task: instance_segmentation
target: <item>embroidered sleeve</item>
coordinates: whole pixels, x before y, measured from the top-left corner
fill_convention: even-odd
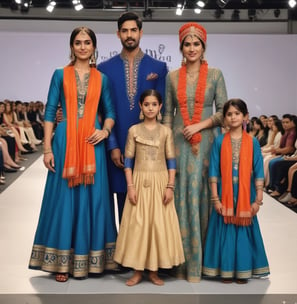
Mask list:
[[[215,101],[216,113],[211,117],[214,126],[222,125],[223,121],[223,117],[222,113],[224,104],[227,100],[227,94],[225,82],[224,77],[222,73],[219,69],[215,69],[215,95],[214,97]]]
[[[135,155],[136,144],[134,131],[134,127],[133,126],[128,130],[128,134],[125,147],[125,159],[134,159]]]
[[[174,108],[173,95],[173,87],[170,75],[172,74],[170,73],[169,73],[166,78],[166,84],[165,103],[165,110],[163,120],[163,124],[171,128],[172,128],[174,114],[175,106]]]

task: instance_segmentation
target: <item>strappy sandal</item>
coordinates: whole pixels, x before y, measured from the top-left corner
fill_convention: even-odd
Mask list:
[[[233,278],[223,278],[221,281],[222,283],[227,284],[233,283]]]
[[[55,278],[57,282],[61,282],[62,283],[67,282],[69,277],[68,273],[57,273]]]
[[[236,279],[236,283],[239,284],[247,284],[248,283],[248,279]]]

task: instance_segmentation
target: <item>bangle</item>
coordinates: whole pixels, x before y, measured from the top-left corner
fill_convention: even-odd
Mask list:
[[[50,148],[46,149],[44,149],[43,152],[43,154],[47,154],[52,153],[52,149]]]
[[[110,136],[111,132],[111,130],[109,128],[105,127],[104,126],[103,130],[107,131],[108,135],[108,138]]]
[[[175,189],[175,185],[170,183],[168,183],[166,187],[167,188],[172,190],[173,192]]]
[[[263,201],[255,201],[256,204],[260,206],[264,205],[263,204]]]
[[[256,185],[256,190],[263,190],[263,185]]]

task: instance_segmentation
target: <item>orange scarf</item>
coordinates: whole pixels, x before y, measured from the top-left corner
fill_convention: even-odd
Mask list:
[[[201,121],[202,114],[204,101],[205,97],[205,93],[207,82],[208,69],[208,65],[206,61],[203,61],[201,64],[199,74],[198,82],[195,95],[194,112],[191,120],[189,114],[187,103],[187,97],[186,90],[187,84],[186,77],[186,66],[182,66],[179,70],[179,76],[177,92],[177,98],[179,103],[181,115],[185,126],[198,123]],[[191,145],[199,144],[202,138],[202,137],[200,132],[193,135],[190,141]]]
[[[237,202],[236,215],[234,215],[233,197],[232,170],[232,150],[231,137],[229,132],[225,134],[222,142],[221,153],[221,171],[222,191],[221,202],[223,207],[222,210],[222,214],[224,217],[224,222],[227,224],[233,224],[241,226],[247,226],[251,224],[251,220],[252,218],[251,213],[250,196],[251,176],[253,165],[253,139],[243,130],[240,150],[239,163],[239,188]]]
[[[77,88],[74,66],[68,66],[64,68],[63,86],[66,104],[67,126],[66,135],[67,133],[66,153],[63,174],[63,178],[68,179],[68,186],[73,187],[82,184],[94,184],[94,175],[96,171],[95,153],[94,146],[86,142],[86,138],[92,134],[95,130],[95,120],[97,113],[98,105],[101,93],[101,75],[95,68],[91,68],[87,94],[85,104],[84,114],[82,118],[78,119]]]

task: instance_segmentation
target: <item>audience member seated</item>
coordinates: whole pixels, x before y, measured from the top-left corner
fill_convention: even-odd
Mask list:
[[[42,141],[37,139],[35,135],[32,127],[29,121],[30,120],[27,120],[23,112],[22,111],[22,102],[18,100],[18,101],[15,102],[16,108],[13,115],[14,115],[14,120],[15,124],[17,124],[20,130],[22,129],[21,133],[22,132],[24,132],[26,137],[28,140],[32,149],[36,151],[37,150],[36,145],[38,145],[42,143]]]
[[[42,123],[38,121],[39,112],[38,111],[37,105],[35,102],[31,101],[30,103],[23,103],[22,111],[24,115],[29,121],[34,131],[34,133],[37,139],[42,140],[43,140],[43,127]]]
[[[12,132],[15,138],[17,145],[18,148],[21,153],[28,153],[32,151],[33,150],[28,141],[24,133],[20,134],[18,130],[19,130],[18,126],[14,123],[14,117],[12,109],[14,103],[10,102],[9,100],[5,100],[4,104],[3,121],[3,122],[8,129]]]
[[[284,155],[290,155],[294,153],[295,149],[296,134],[297,124],[297,117],[293,115],[288,114],[284,114],[282,119],[283,127],[285,131],[284,135],[281,138],[280,147],[278,148],[273,148],[272,147],[271,152],[275,157],[269,160],[268,168],[269,172],[270,180],[268,185],[267,180],[265,180],[265,186],[267,186],[272,190],[272,186],[273,186],[271,182],[272,177],[271,175],[274,169],[273,167],[281,160]]]
[[[287,188],[283,195],[279,198],[279,201],[285,203],[286,203],[290,206],[297,206],[297,173],[296,175],[297,169],[297,157],[296,160],[294,164],[290,167],[289,168],[287,178]]]
[[[8,151],[7,143],[6,143],[5,139],[4,139],[0,137],[0,145],[2,150],[3,162],[4,171],[7,172],[15,172],[19,169],[22,167],[20,166],[14,162],[10,155]]]
[[[2,153],[1,144],[0,146],[0,186],[1,184],[5,184],[4,168],[3,154]]]
[[[288,181],[288,173],[292,165],[293,167],[297,161],[297,139],[295,142],[295,153],[290,156],[284,156],[280,161],[276,163],[271,172],[271,181],[272,189],[274,189],[274,191],[269,194],[273,197],[279,197],[279,201],[284,202],[288,202],[289,198],[286,194],[286,192],[291,192],[291,185],[289,188]]]
[[[258,118],[254,121],[253,126],[253,130],[255,131],[254,135],[257,139],[261,147],[265,146],[267,142],[267,132],[266,134],[265,129],[260,119]]]
[[[269,148],[274,145],[274,139],[277,133],[277,130],[272,128],[274,127],[276,121],[279,121],[280,125],[282,123],[277,119],[276,119],[271,116],[267,119],[267,130],[268,128],[267,135],[267,142],[265,146],[261,147],[262,149],[262,154],[264,150],[268,148]],[[279,140],[280,142],[280,139],[281,135],[280,135]]]

